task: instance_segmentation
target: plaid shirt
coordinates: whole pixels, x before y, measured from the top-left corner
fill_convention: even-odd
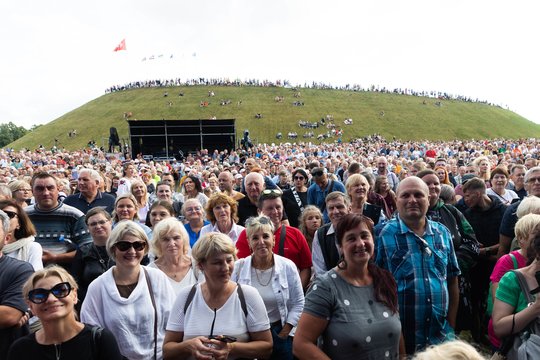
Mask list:
[[[458,276],[460,272],[449,231],[444,225],[427,220],[424,236],[420,237],[410,230],[400,218],[397,216],[388,222],[381,232],[376,243],[376,263],[381,267],[390,271],[395,278],[397,285],[400,319],[405,340],[407,353],[410,354],[431,344],[437,344],[453,337],[453,331],[446,320],[449,303],[449,296],[446,278]]]

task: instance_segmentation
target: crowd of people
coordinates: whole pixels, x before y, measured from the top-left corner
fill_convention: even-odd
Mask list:
[[[383,86],[373,85],[367,87],[357,84],[334,85],[320,82],[315,82],[293,85],[289,80],[277,80],[273,81],[269,80],[248,79],[242,80],[238,79],[218,78],[198,78],[186,79],[176,78],[174,79],[160,79],[130,82],[122,85],[114,85],[106,89],[104,93],[112,93],[120,91],[143,88],[163,88],[183,86],[222,86],[243,87],[247,86],[258,87],[281,87],[293,89],[296,94],[300,94],[297,90],[301,88],[306,89],[337,90],[360,92],[373,92],[414,96],[433,98],[441,100],[453,100],[486,104],[492,106],[500,106],[484,100],[468,96],[433,90],[429,91],[423,90],[421,91],[408,88],[388,88]],[[300,101],[295,105],[300,107],[304,103]],[[178,96],[185,96],[184,92],[180,92]],[[208,97],[213,96],[213,91],[210,91]]]
[[[0,358],[105,359],[173,359],[295,358],[376,359],[434,358],[451,347],[472,355],[476,350],[456,339],[469,332],[475,345],[485,353],[503,349],[506,340],[526,329],[538,318],[540,302],[526,297],[520,288],[536,289],[540,255],[540,171],[537,160],[540,143],[534,139],[431,142],[388,140],[376,134],[342,144],[259,144],[247,150],[202,150],[179,161],[158,162],[93,148],[71,151],[0,149]]]

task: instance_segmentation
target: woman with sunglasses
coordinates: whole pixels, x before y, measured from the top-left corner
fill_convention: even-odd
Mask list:
[[[274,227],[270,219],[265,216],[260,216],[248,219],[246,223],[246,233],[252,254],[244,259],[239,259],[235,264],[235,268],[231,279],[241,284],[250,285],[257,289],[263,298],[270,323],[273,341],[273,351],[270,359],[293,359],[291,330],[296,326],[304,305],[304,295],[301,280],[296,265],[290,260],[273,253],[275,241],[274,234]]]
[[[174,304],[168,324],[163,349],[165,359],[207,359],[266,358],[271,354],[272,342],[267,313],[262,299],[257,290],[250,286],[238,284],[230,280],[236,258],[236,250],[230,238],[220,233],[208,233],[197,241],[192,251],[193,256],[205,277],[205,281],[190,288],[185,288],[181,290]]]
[[[81,311],[81,320],[85,323],[106,327],[115,335],[123,356],[129,359],[162,359],[162,347],[166,324],[175,295],[166,275],[158,269],[141,266],[140,262],[148,251],[148,239],[138,224],[132,221],[122,221],[113,230],[107,242],[106,247],[110,257],[116,262],[114,266],[90,284]]]
[[[112,218],[104,208],[96,207],[89,210],[86,215],[85,220],[88,230],[92,238],[92,242],[83,244],[77,250],[71,268],[71,273],[79,284],[78,296],[81,303],[84,299],[90,283],[110,268],[116,264],[106,251],[106,243],[112,231]]]
[[[206,209],[207,219],[212,223],[203,227],[200,232],[200,237],[207,233],[214,232],[222,233],[228,235],[235,244],[240,234],[244,229],[244,227],[236,224],[238,221],[238,204],[234,199],[223,193],[216,193],[207,201]]]
[[[39,270],[43,268],[42,256],[43,252],[41,245],[35,241],[36,230],[34,226],[26,213],[18,203],[12,199],[0,201],[0,210],[3,210],[8,216],[10,220],[10,224],[9,231],[6,235],[6,242],[2,252],[6,255],[24,261],[28,262],[33,266],[34,270]]]
[[[324,274],[316,277],[306,296],[305,305],[294,338],[293,347],[294,355],[300,359],[356,359],[360,360],[399,359],[400,355],[404,355],[405,349],[401,334],[401,325],[399,317],[396,282],[389,272],[378,267],[373,261],[374,248],[373,223],[367,216],[356,214],[348,214],[340,219],[335,229],[336,235],[336,244],[339,248],[341,256],[338,265]],[[318,337],[322,337],[321,347],[317,346]]]
[[[183,288],[187,286],[191,286],[196,283],[200,277],[199,271],[194,267],[194,262],[188,252],[191,249],[189,245],[189,238],[184,226],[180,221],[172,217],[170,217],[159,222],[153,229],[153,238],[152,245],[154,254],[157,256],[157,260],[149,264],[149,267],[153,267],[162,271],[167,275],[176,295]]]
[[[25,337],[19,339],[11,346],[7,359],[11,360],[42,359],[68,359],[84,360],[101,359],[105,360],[112,359],[122,359],[115,337],[109,330],[84,324],[76,319],[75,305],[78,301],[77,292],[77,283],[66,270],[58,266],[51,266],[34,273],[27,281],[23,287],[23,294],[32,312],[40,319],[42,326],[38,331]]]

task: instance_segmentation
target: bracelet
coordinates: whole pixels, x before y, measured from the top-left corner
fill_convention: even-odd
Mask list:
[[[234,347],[235,343],[233,342],[229,343],[228,344],[228,349],[230,355]],[[230,344],[230,348],[229,346]]]

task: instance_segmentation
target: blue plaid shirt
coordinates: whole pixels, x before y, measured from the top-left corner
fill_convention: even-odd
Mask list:
[[[407,227],[398,215],[386,224],[377,238],[376,247],[376,263],[393,274],[397,284],[399,310],[403,333],[405,340],[407,353],[411,354],[431,344],[437,344],[454,337],[453,331],[446,320],[449,302],[449,296],[446,278],[458,276],[460,272],[453,246],[450,233],[444,225],[428,220],[424,235],[420,237]]]

